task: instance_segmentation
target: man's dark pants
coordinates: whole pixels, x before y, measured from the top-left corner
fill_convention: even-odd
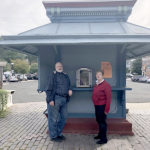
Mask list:
[[[107,116],[104,112],[105,108],[105,105],[97,105],[96,104],[95,109],[96,120],[99,126],[99,131],[98,135],[99,135],[101,140],[104,141],[108,140],[107,139],[107,125],[106,120]]]
[[[62,132],[66,122],[67,116],[67,99],[64,97],[59,96],[55,96],[55,106],[51,106],[48,104],[47,103],[48,115],[48,126],[50,133],[49,131],[49,135],[51,139],[56,138],[59,136],[62,136]]]

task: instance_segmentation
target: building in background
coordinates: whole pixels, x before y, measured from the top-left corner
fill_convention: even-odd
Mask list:
[[[150,77],[150,56],[145,56],[147,57],[143,57],[142,60],[142,75],[145,76]]]
[[[127,73],[131,73],[132,68],[132,64],[135,59],[129,59],[131,60],[127,60],[126,63],[126,67],[128,71]]]

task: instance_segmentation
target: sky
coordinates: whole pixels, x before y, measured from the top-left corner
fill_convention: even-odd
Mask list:
[[[46,12],[41,0],[0,0],[0,35],[15,35],[20,33],[34,28],[48,23],[50,22],[47,16],[46,17]],[[150,28],[150,0],[137,0],[137,1],[134,7],[133,8],[132,14],[130,16],[128,21],[135,24],[140,25],[145,27]]]
[[[50,22],[47,16],[46,17],[46,12],[41,0],[0,0],[0,35],[14,35],[42,25],[46,24]]]

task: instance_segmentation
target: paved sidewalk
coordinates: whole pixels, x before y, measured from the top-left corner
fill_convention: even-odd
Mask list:
[[[128,137],[128,141],[131,143],[132,147],[136,150],[150,150],[150,103],[128,103],[127,106],[128,109],[129,107],[129,114],[127,116],[128,121],[130,121],[131,122],[133,127],[133,131],[135,135],[132,137]]]
[[[101,145],[96,145],[92,135],[66,134],[67,140],[61,143],[51,142],[47,134],[46,135],[47,127],[47,121],[46,117],[42,114],[46,107],[45,102],[31,102],[33,103],[28,103],[14,104],[10,109],[9,115],[5,118],[0,118],[0,150],[10,149],[11,150],[150,150],[150,103],[140,104],[131,103],[126,105],[129,109],[129,113],[127,116],[128,120],[133,123],[133,132],[136,134],[133,136],[126,136],[112,135],[108,135],[109,140],[107,144],[100,146]]]

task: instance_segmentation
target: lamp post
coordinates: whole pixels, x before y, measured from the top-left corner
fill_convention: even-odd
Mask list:
[[[14,70],[13,69],[14,63],[11,63],[11,73],[13,76]]]

